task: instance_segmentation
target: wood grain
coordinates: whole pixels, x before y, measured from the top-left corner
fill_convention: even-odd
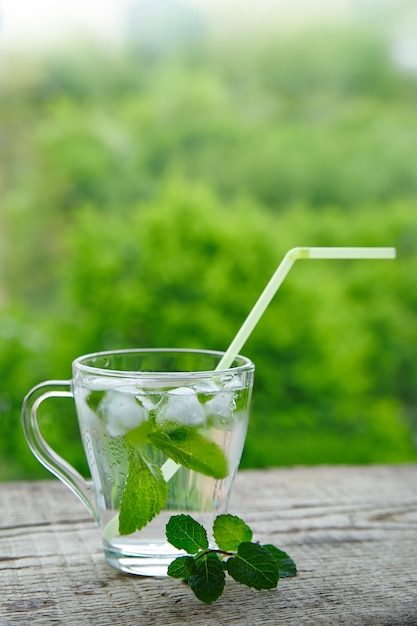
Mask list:
[[[0,625],[46,625],[85,626],[136,625],[175,626],[193,624],[200,626],[239,625],[292,625],[417,626],[417,464],[361,467],[328,466],[239,472],[230,509],[243,517],[253,529],[255,541],[270,542],[288,551],[298,564],[298,578],[281,580],[277,590],[257,593],[230,580],[223,597],[210,606],[199,603],[185,585],[170,579],[148,579],[120,573],[105,563],[97,528],[75,496],[57,481],[6,483],[0,484]]]

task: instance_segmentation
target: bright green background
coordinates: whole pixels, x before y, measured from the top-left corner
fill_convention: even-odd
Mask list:
[[[0,480],[47,476],[23,440],[19,415],[23,396],[34,384],[49,378],[70,378],[72,358],[89,351],[127,347],[181,347],[226,348],[286,251],[293,246],[397,246],[396,261],[298,261],[242,352],[257,363],[253,410],[242,467],[296,464],[393,462],[417,460],[417,297],[416,278],[417,256],[417,74],[399,72],[390,55],[391,36],[380,24],[377,32],[354,23],[349,27],[227,44],[203,39],[196,48],[171,50],[169,56],[131,46],[117,54],[84,45],[69,54],[15,59],[3,74],[0,103]],[[82,471],[86,470],[70,401],[61,400],[46,407],[43,418],[51,443]]]

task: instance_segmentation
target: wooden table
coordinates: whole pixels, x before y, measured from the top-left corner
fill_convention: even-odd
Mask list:
[[[169,626],[195,624],[199,626],[240,625],[362,625],[395,626],[417,625],[417,464],[357,467],[331,466],[241,472],[236,481],[231,511],[242,516],[253,529],[255,540],[273,543],[289,552],[299,566],[298,578],[281,580],[277,590],[258,592],[229,581],[223,596],[213,605],[201,604],[181,582],[170,579],[149,579],[119,573],[104,561],[97,528],[75,496],[57,481],[0,483],[0,624],[97,626],[120,625]]]

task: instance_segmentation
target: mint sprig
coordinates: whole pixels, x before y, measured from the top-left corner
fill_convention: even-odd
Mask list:
[[[288,555],[271,544],[262,545],[251,542],[253,532],[241,518],[229,514],[217,516],[213,526],[213,534],[218,548],[209,548],[206,529],[189,515],[173,515],[166,526],[167,539],[173,546],[187,551],[189,555],[177,557],[168,567],[168,576],[182,579],[188,584],[198,599],[206,603],[212,603],[222,595],[225,585],[225,571],[237,582],[256,589],[272,589],[278,586],[279,577],[291,577],[297,574],[296,564]]]

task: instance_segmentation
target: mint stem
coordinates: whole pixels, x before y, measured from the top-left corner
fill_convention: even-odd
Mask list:
[[[217,554],[222,555],[222,557],[236,556],[236,552],[230,552],[218,549],[209,549],[202,552],[195,557],[196,562],[197,561],[202,558],[208,555],[209,554]]]

